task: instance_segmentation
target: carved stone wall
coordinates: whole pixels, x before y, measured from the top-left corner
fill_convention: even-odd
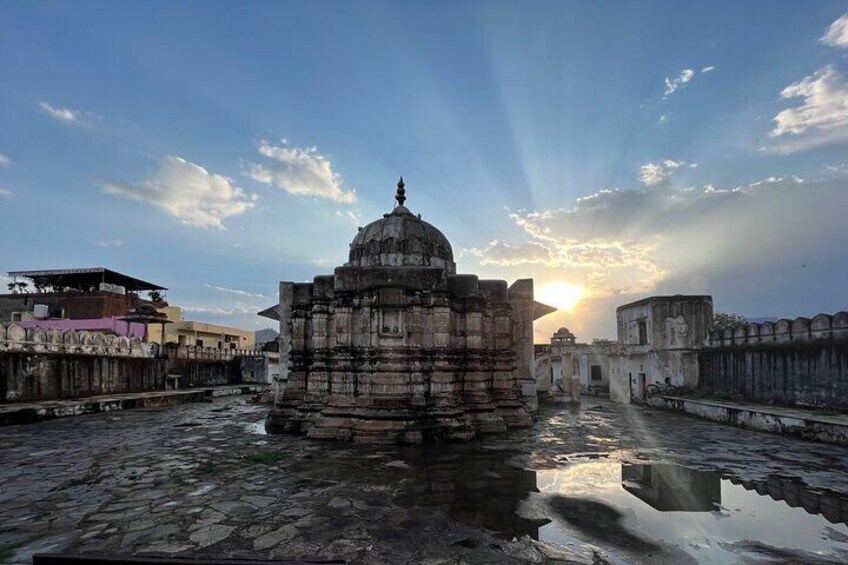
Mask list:
[[[24,328],[14,323],[0,326],[0,402],[51,400],[110,394],[162,390],[166,389],[166,375],[180,375],[179,386],[183,388],[242,383],[251,370],[257,373],[259,361],[266,362],[263,352],[243,350],[223,350],[190,346],[146,344],[137,339],[85,331]]]
[[[287,323],[281,323],[281,335],[287,343],[289,379],[268,422],[272,430],[295,433],[304,431],[309,437],[351,440],[363,443],[419,443],[428,439],[467,440],[479,433],[500,432],[511,426],[525,426],[532,423],[536,409],[535,378],[531,372],[533,349],[525,359],[527,378],[534,385],[530,401],[518,373],[516,332],[532,327],[532,285],[529,296],[527,328],[519,327],[512,295],[504,281],[480,281],[473,275],[447,275],[443,269],[413,268],[352,269],[344,266],[333,276],[316,277],[313,283],[284,283],[281,287],[280,309]]]

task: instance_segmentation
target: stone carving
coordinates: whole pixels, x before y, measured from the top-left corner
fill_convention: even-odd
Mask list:
[[[25,328],[17,323],[0,324],[0,351],[23,351],[33,353],[94,355],[186,359],[228,360],[238,357],[263,355],[263,353],[252,350],[225,350],[179,345],[159,346],[155,344],[145,344],[137,337],[117,336],[94,331],[31,327]]]
[[[276,406],[266,421],[271,432],[304,433],[313,438],[348,440],[363,443],[420,443],[426,440],[467,440],[481,433],[502,432],[509,427],[530,425],[535,418],[536,404],[532,334],[534,314],[532,280],[518,281],[508,290],[506,281],[480,280],[475,275],[457,275],[451,245],[441,232],[405,208],[405,187],[399,182],[396,207],[388,214],[358,231],[350,246],[349,261],[330,275],[318,276],[310,283],[280,283],[280,304],[274,309],[280,321],[280,373],[287,376],[287,386],[277,394]]]

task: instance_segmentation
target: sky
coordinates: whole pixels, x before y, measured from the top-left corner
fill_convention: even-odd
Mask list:
[[[791,317],[848,310],[848,1],[679,1],[660,2],[327,2],[5,2],[0,9],[0,214],[4,234],[0,252],[0,271],[104,266],[166,286],[170,303],[184,307],[186,318],[256,329],[272,325],[254,313],[275,303],[278,280],[307,281],[344,263],[356,230],[391,210],[397,178],[405,177],[408,207],[444,232],[452,244],[459,272],[512,280],[532,277],[538,298],[561,309],[536,323],[536,340],[543,343],[557,327],[568,326],[582,341],[615,336],[615,306],[657,294],[711,294],[717,310],[755,317]]]

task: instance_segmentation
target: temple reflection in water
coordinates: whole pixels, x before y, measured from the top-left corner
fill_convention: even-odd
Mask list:
[[[537,472],[513,466],[485,451],[450,454],[428,451],[416,467],[407,471],[411,482],[395,500],[396,504],[408,507],[441,507],[454,519],[466,524],[487,529],[503,539],[520,538],[525,535],[537,540],[539,528],[549,523],[547,519],[530,519],[519,516],[517,512],[521,503],[529,494],[537,492]]]

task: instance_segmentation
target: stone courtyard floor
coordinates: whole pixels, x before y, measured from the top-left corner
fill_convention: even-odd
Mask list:
[[[263,559],[315,555],[342,557],[353,563],[848,563],[848,449],[744,430],[664,412],[585,398],[581,407],[544,406],[535,427],[464,444],[403,448],[374,447],[310,441],[300,437],[264,435],[263,419],[268,407],[248,405],[244,397],[228,397],[208,403],[90,415],[0,429],[0,562],[29,563],[33,552],[60,551],[130,554],[174,554]]]

